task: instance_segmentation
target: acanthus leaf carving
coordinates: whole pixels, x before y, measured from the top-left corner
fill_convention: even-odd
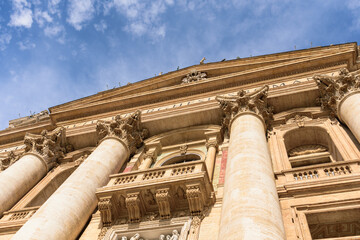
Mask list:
[[[21,156],[20,154],[17,154],[13,151],[9,151],[7,157],[3,159],[0,160],[0,171],[3,171],[9,167],[14,163],[19,160]]]
[[[267,99],[269,87],[266,85],[261,88],[253,92],[248,93],[244,90],[239,91],[236,96],[215,96],[225,114],[225,117],[222,124],[224,128],[228,128],[235,116],[241,113],[245,112],[249,112],[254,113],[261,117],[264,121],[267,127],[272,119],[273,121],[273,108],[267,104]]]
[[[201,72],[194,70],[193,70],[185,76],[182,80],[182,84],[187,83],[194,82],[208,78],[207,77],[207,73],[205,72]]]
[[[319,88],[321,98],[317,99],[323,109],[327,109],[331,110],[332,114],[335,115],[338,113],[338,106],[341,100],[348,95],[353,92],[360,90],[360,70],[352,72],[345,68],[341,68],[337,76],[331,76],[320,74],[314,75],[313,79],[315,80]]]
[[[48,166],[53,166],[59,159],[63,158],[66,151],[65,147],[66,145],[66,141],[65,128],[59,127],[48,133],[48,130],[43,130],[40,135],[32,134],[27,132],[24,139],[25,149],[25,153],[34,153],[40,155],[45,161]]]
[[[148,136],[148,131],[146,128],[142,128],[141,123],[141,111],[136,111],[129,116],[123,117],[117,115],[113,121],[104,121],[100,120],[97,124],[96,129],[100,140],[106,137],[114,137],[118,138],[125,143],[128,147],[131,154],[135,152],[138,147],[140,147],[144,139]]]

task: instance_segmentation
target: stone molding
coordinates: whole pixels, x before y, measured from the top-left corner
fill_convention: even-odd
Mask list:
[[[134,154],[137,148],[140,147],[144,140],[148,134],[148,129],[142,128],[141,123],[141,111],[138,110],[126,117],[122,117],[118,114],[113,121],[107,121],[99,120],[97,123],[96,130],[98,134],[99,140],[102,140],[106,138],[113,137],[117,138],[127,146],[129,150],[130,154]]]
[[[55,165],[59,159],[63,158],[66,152],[65,145],[66,147],[66,137],[65,128],[59,127],[48,133],[48,130],[43,130],[40,135],[32,134],[27,132],[24,139],[25,149],[25,154],[34,154],[38,156],[43,160],[47,167],[49,169]]]
[[[215,100],[216,99],[219,103],[221,108],[225,113],[225,117],[222,124],[224,128],[227,128],[230,132],[232,122],[236,118],[242,114],[248,113],[257,115],[264,123],[267,127],[272,119],[273,121],[273,108],[268,106],[267,101],[269,87],[266,85],[261,88],[253,92],[248,93],[244,90],[239,91],[236,96],[216,96]]]
[[[316,82],[319,88],[320,94],[321,97],[318,100],[321,105],[322,109],[330,109],[332,116],[337,115],[340,119],[339,112],[340,106],[343,101],[349,96],[354,93],[360,92],[360,70],[352,72],[345,68],[339,70],[339,76],[331,76],[320,74],[316,75],[315,74],[313,78]]]

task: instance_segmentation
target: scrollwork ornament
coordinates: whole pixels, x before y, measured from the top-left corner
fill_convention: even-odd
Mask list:
[[[141,111],[137,111],[126,117],[122,117],[118,114],[113,121],[98,121],[96,128],[98,135],[100,141],[106,137],[114,137],[118,138],[127,145],[131,154],[133,154],[136,150],[138,148],[142,145],[143,141],[148,135],[148,131],[146,128],[142,128],[141,123]]]

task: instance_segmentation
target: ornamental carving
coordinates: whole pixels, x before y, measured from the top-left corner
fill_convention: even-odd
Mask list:
[[[125,143],[128,147],[131,154],[135,152],[138,147],[140,147],[144,139],[147,137],[148,133],[147,129],[141,127],[141,111],[137,111],[126,117],[122,117],[118,114],[113,121],[98,121],[96,128],[98,135],[100,140],[106,137],[114,137],[118,138]]]
[[[264,123],[268,125],[273,118],[273,113],[272,115],[273,107],[268,107],[267,100],[269,86],[265,85],[265,86],[253,92],[248,93],[244,90],[239,91],[236,96],[217,96],[216,99],[220,104],[220,106],[225,113],[225,117],[223,121],[223,127],[228,128],[233,118],[239,114],[245,112],[251,112],[256,114],[260,116],[266,122]]]
[[[294,157],[308,154],[319,153],[328,151],[329,150],[325,147],[321,145],[317,144],[311,144],[309,145],[304,145],[291,149],[288,153],[290,157]]]
[[[203,72],[195,71],[197,70],[193,70],[185,76],[182,80],[182,84],[187,83],[194,82],[208,78],[207,77],[207,73]]]
[[[110,226],[112,222],[112,213],[111,209],[112,209],[111,197],[107,197],[99,200],[98,205],[98,209],[99,209],[102,221],[104,227]]]
[[[297,114],[298,115],[296,115],[292,118],[291,118],[286,121],[287,124],[291,124],[296,123],[299,128],[301,128],[305,126],[305,122],[311,120],[312,120],[312,118],[305,116]]]
[[[205,145],[208,150],[210,148],[208,147],[213,147],[217,149],[218,145],[218,140],[216,139],[211,139],[207,140],[207,141]]]
[[[322,109],[328,109],[332,111],[332,114],[337,114],[339,102],[346,96],[352,92],[360,90],[360,70],[354,72],[350,72],[345,68],[341,68],[338,76],[331,76],[319,74],[314,76],[313,78],[316,82],[319,88],[320,93],[321,97],[318,100],[321,105]]]
[[[0,160],[0,171],[2,171],[6,169],[12,165],[14,163],[20,159],[21,155],[16,155],[14,151],[10,151],[9,153],[8,151],[8,156],[5,158]]]
[[[160,218],[165,219],[170,218],[170,201],[169,188],[165,188],[163,189],[158,189],[156,192],[156,201],[158,205],[160,216]]]
[[[189,207],[191,215],[200,215],[202,212],[204,207],[200,185],[196,184],[192,185],[187,185],[186,193],[189,205]]]
[[[24,139],[25,149],[25,153],[34,153],[39,155],[43,157],[48,166],[56,164],[59,159],[63,158],[66,151],[65,147],[66,145],[66,141],[65,128],[59,127],[54,130],[50,132],[43,130],[40,135],[33,134],[29,133],[26,134]]]
[[[135,193],[133,193],[127,194],[127,196],[125,200],[126,204],[127,212],[128,210],[129,221],[132,223],[138,222],[141,220],[140,201],[139,196],[139,192]]]

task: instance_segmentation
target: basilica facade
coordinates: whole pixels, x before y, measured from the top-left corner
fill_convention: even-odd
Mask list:
[[[172,240],[243,239],[247,240],[344,239],[360,239],[360,60],[358,43],[347,43],[254,57],[209,63],[205,62],[121,87],[109,90],[53,107],[40,113],[10,121],[8,128],[0,132],[0,240],[11,239],[53,240],[58,239],[105,240]]]

